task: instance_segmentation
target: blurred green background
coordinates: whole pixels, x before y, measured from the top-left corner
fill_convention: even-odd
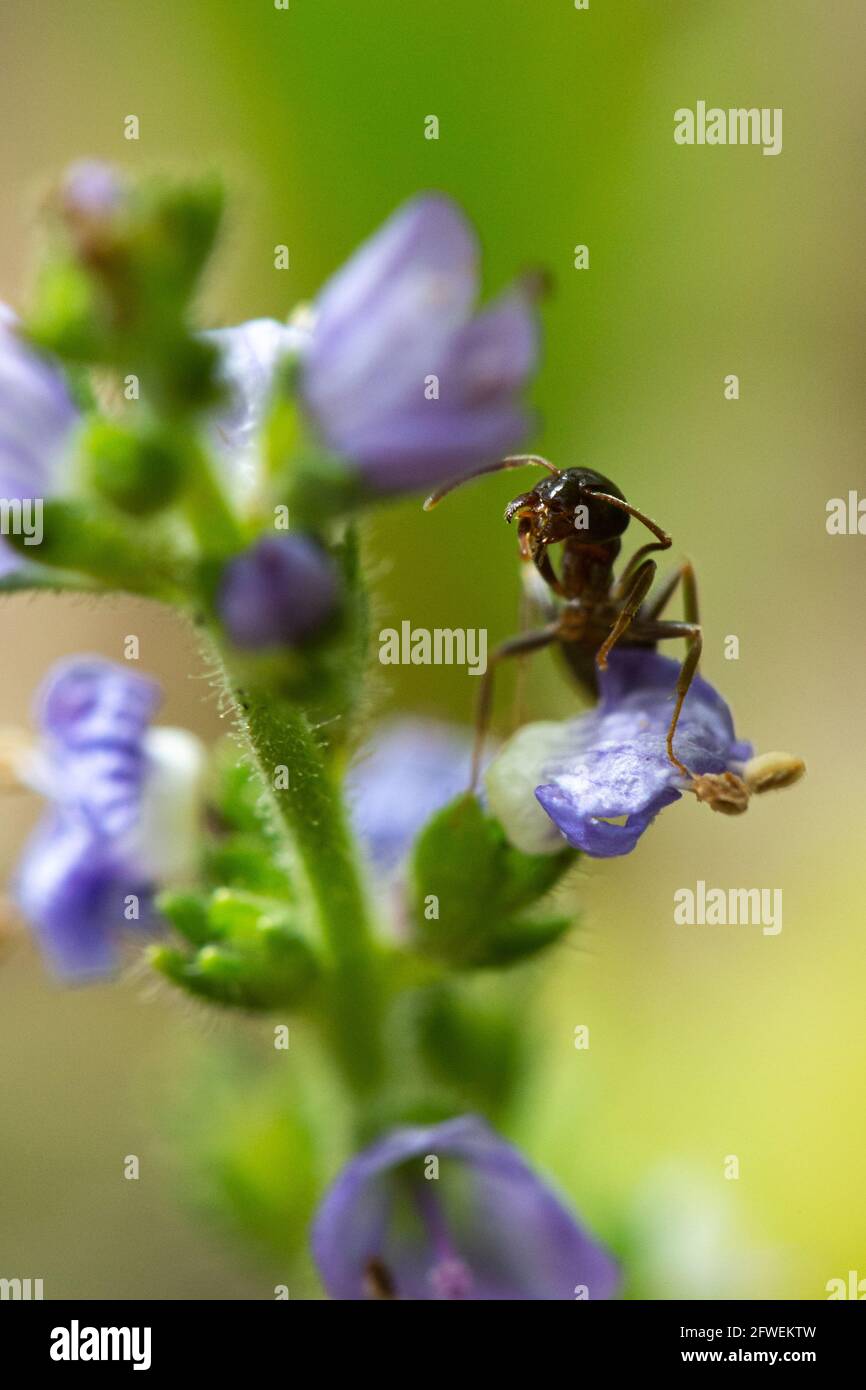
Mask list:
[[[236,190],[228,236],[201,307],[208,325],[289,312],[407,195],[438,187],[462,201],[480,229],[491,290],[529,264],[552,271],[533,445],[561,463],[586,463],[615,478],[631,499],[661,521],[698,567],[706,638],[704,670],[728,695],[744,737],[806,757],[808,781],[731,822],[684,802],[667,812],[630,858],[587,866],[578,885],[583,926],[532,974],[538,1007],[526,1014],[537,1065],[513,1133],[556,1176],[600,1235],[636,1244],[634,1285],[656,1297],[824,1297],[827,1280],[866,1267],[866,1024],[863,693],[866,538],[826,535],[825,502],[863,484],[862,67],[866,37],[859,0],[728,0],[594,0],[581,12],[569,1],[292,0],[287,12],[267,0],[5,0],[0,9],[2,172],[0,296],[19,307],[25,298],[39,201],[69,159],[96,154],[135,169],[216,167]],[[44,1277],[46,1297],[267,1298],[284,1281],[295,1298],[316,1293],[311,1273],[289,1265],[281,1232],[265,1229],[258,1259],[195,1214],[213,1187],[254,1208],[255,1175],[293,1168],[292,1105],[281,1126],[267,1110],[230,1165],[216,1151],[204,1182],[179,1175],[174,1133],[202,1111],[217,1136],[233,1132],[239,1047],[268,1087],[297,1082],[313,1109],[332,1104],[300,1029],[288,1054],[273,1054],[270,1026],[213,1018],[134,973],[115,985],[63,994],[47,979],[31,945],[10,932],[0,957],[0,1276]],[[488,628],[493,642],[515,629],[518,563],[501,507],[523,484],[504,477],[477,484],[425,517],[415,498],[379,514],[369,532],[384,622]],[[0,608],[0,723],[22,723],[32,691],[53,658],[84,649],[119,657],[124,634],[139,633],[143,665],[166,682],[165,718],[215,737],[222,729],[191,639],[173,618],[135,602],[6,599]],[[672,893],[701,877],[710,885],[782,887],[785,929],[674,927]],[[784,151],[675,146],[675,108],[707,104],[784,108]],[[467,719],[475,683],[457,668],[390,668],[380,704]],[[527,706],[534,718],[569,712],[575,699],[548,655],[532,668]],[[4,804],[3,869],[9,871],[37,805],[23,795]],[[290,245],[291,270],[273,270],[274,244]],[[123,1157],[140,1156],[141,1180],[122,1180]],[[140,116],[140,142],[123,140],[125,115]],[[590,269],[572,269],[575,244],[589,244]],[[726,374],[740,375],[740,401],[723,399]],[[590,1051],[574,1050],[575,1025],[590,1025]],[[427,114],[440,117],[439,141],[422,138]],[[726,635],[740,637],[740,660],[724,660]],[[728,1154],[740,1157],[739,1181],[723,1178]]]

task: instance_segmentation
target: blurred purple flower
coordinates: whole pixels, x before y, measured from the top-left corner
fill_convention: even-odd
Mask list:
[[[474,311],[480,281],[478,245],[470,225],[455,204],[441,195],[419,195],[400,208],[327,284],[314,305],[311,338],[302,358],[301,395],[327,445],[354,463],[371,489],[384,493],[425,488],[471,466],[492,460],[519,442],[528,427],[527,413],[517,397],[537,361],[537,323],[524,293],[512,291],[476,315]],[[428,399],[424,390],[430,378],[438,378],[438,399]]]
[[[78,420],[78,412],[59,368],[25,344],[18,334],[16,315],[0,302],[0,497],[7,500],[41,500],[57,492],[62,484],[71,439]],[[0,576],[21,567],[22,559],[0,537]]]
[[[463,729],[430,719],[393,719],[380,726],[349,769],[345,784],[355,830],[374,867],[387,874],[400,866],[418,833],[433,815],[467,788],[471,764],[472,736]]]
[[[607,672],[600,673],[600,702],[593,710],[570,722],[526,725],[505,745],[488,770],[486,783],[490,804],[515,845],[532,853],[560,849],[563,835],[571,845],[594,857],[611,857],[629,853],[660,810],[679,799],[683,791],[694,785],[669,762],[666,740],[679,664],[651,650],[622,648],[612,651]],[[736,738],[730,711],[721,696],[703,678],[695,677],[685,701],[673,744],[678,756],[694,774],[740,774],[752,747]],[[536,800],[550,819],[539,814]]]
[[[27,779],[52,805],[26,847],[14,888],[24,915],[36,930],[46,955],[60,976],[68,980],[91,978],[110,972],[114,968],[129,895],[139,898],[139,917],[130,923],[139,928],[152,924],[151,898],[157,885],[189,869],[197,792],[202,770],[199,742],[180,730],[150,730],[150,722],[162,696],[157,683],[99,658],[77,658],[59,663],[46,680],[37,698],[37,718],[43,738]]]
[[[394,1129],[350,1161],[327,1192],[314,1221],[311,1246],[328,1295],[341,1300],[393,1297],[411,1300],[538,1300],[611,1299],[617,1291],[618,1273],[612,1258],[583,1231],[564,1203],[515,1150],[478,1118],[469,1115],[431,1126]],[[434,1157],[438,1162],[438,1178],[427,1178]]]
[[[478,245],[470,225],[455,204],[443,196],[427,194],[409,201],[333,276],[305,315],[286,325],[270,320],[257,320],[208,335],[224,353],[225,377],[235,401],[227,441],[234,451],[241,442],[248,460],[265,413],[279,360],[294,354],[300,360],[300,396],[318,435],[331,450],[349,460],[373,491],[387,493],[424,488],[507,451],[525,435],[529,421],[519,395],[535,365],[538,345],[537,320],[527,294],[516,288],[476,314],[480,276]]]
[[[121,206],[124,196],[124,184],[116,169],[102,161],[94,159],[82,159],[69,166],[64,173],[60,188],[61,201],[65,212],[75,218],[100,219],[109,216]]]
[[[217,601],[218,610],[227,632],[238,648],[257,649],[278,645],[297,645],[320,629],[336,610],[340,586],[332,560],[317,544],[304,535],[287,535],[262,537],[246,551],[232,559],[226,567]]]

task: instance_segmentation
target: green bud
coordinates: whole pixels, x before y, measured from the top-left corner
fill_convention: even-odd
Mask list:
[[[502,967],[528,956],[557,940],[570,925],[569,918],[538,918],[525,912],[549,893],[578,856],[568,847],[557,854],[529,855],[512,847],[497,820],[485,813],[475,796],[463,795],[431,818],[415,845],[411,874],[416,943],[423,953],[458,968]]]
[[[223,888],[204,899],[192,894],[162,894],[157,907],[197,949],[191,955],[162,945],[151,950],[150,959],[153,967],[192,994],[235,1007],[258,1010],[298,1006],[306,1000],[319,974],[318,961],[309,943],[294,926],[286,908],[281,903],[251,894]]]
[[[128,189],[121,213],[96,220],[68,214],[49,248],[48,259],[39,277],[28,330],[34,342],[70,363],[107,366],[123,374],[139,375],[153,407],[171,417],[205,409],[220,398],[217,348],[191,334],[188,325],[190,303],[215,243],[221,218],[222,194],[217,181],[204,179],[180,185],[153,179]],[[130,494],[138,508],[138,489],[133,487]]]
[[[291,885],[288,875],[275,859],[274,851],[256,835],[238,833],[220,838],[205,849],[205,871],[208,879],[214,883],[262,894],[283,897],[291,894]]]
[[[157,906],[160,914],[168,919],[174,928],[192,944],[203,945],[211,939],[213,933],[208,920],[207,901],[202,894],[191,891],[166,891],[159,895]]]
[[[85,268],[71,260],[64,258],[47,262],[37,278],[32,306],[25,325],[28,339],[37,347],[72,362],[80,363],[100,358],[98,321],[101,309],[101,294]]]
[[[169,184],[162,180],[156,180],[142,188],[142,235],[147,238],[148,257],[153,271],[160,270],[165,281],[188,294],[195,285],[214,247],[222,218],[224,203],[223,189],[217,177],[206,176],[197,180],[178,184]]]
[[[81,444],[89,481],[98,492],[119,509],[135,516],[148,516],[170,505],[178,495],[184,479],[184,461],[177,446],[166,432],[154,428],[141,432],[133,432],[111,421],[98,418],[89,425]]]

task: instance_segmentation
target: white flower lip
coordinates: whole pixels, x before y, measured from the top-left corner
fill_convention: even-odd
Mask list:
[[[171,727],[157,727],[148,731],[143,742],[148,764],[136,834],[135,861],[152,880],[162,885],[181,882],[194,876],[197,869],[201,814],[206,766],[206,751],[201,741],[188,731]]]

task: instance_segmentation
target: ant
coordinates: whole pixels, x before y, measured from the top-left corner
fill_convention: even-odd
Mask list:
[[[428,511],[450,492],[475,476],[531,465],[546,469],[551,476],[510,502],[504,511],[507,523],[517,518],[521,560],[532,565],[553,594],[563,601],[553,622],[507,640],[492,653],[479,694],[471,787],[476,785],[491,712],[495,667],[504,658],[524,655],[558,642],[576,680],[593,697],[597,696],[597,672],[606,670],[608,657],[615,644],[654,648],[660,640],[685,638],[689,645],[675,687],[675,704],[666,739],[669,761],[688,778],[694,777],[674,752],[673,741],[683,704],[700,660],[703,634],[698,619],[697,586],[691,563],[685,562],[669,576],[653,598],[648,597],[658,569],[651,553],[670,549],[673,539],[655,522],[629,503],[614,482],[591,469],[577,467],[561,470],[540,455],[511,455],[496,463],[447,482],[427,499],[423,508]],[[621,549],[621,537],[632,518],[642,523],[656,539],[639,547],[615,580],[614,566]],[[669,621],[660,617],[679,585],[683,585],[685,621]],[[557,542],[563,545],[560,572],[556,574],[548,550]]]

